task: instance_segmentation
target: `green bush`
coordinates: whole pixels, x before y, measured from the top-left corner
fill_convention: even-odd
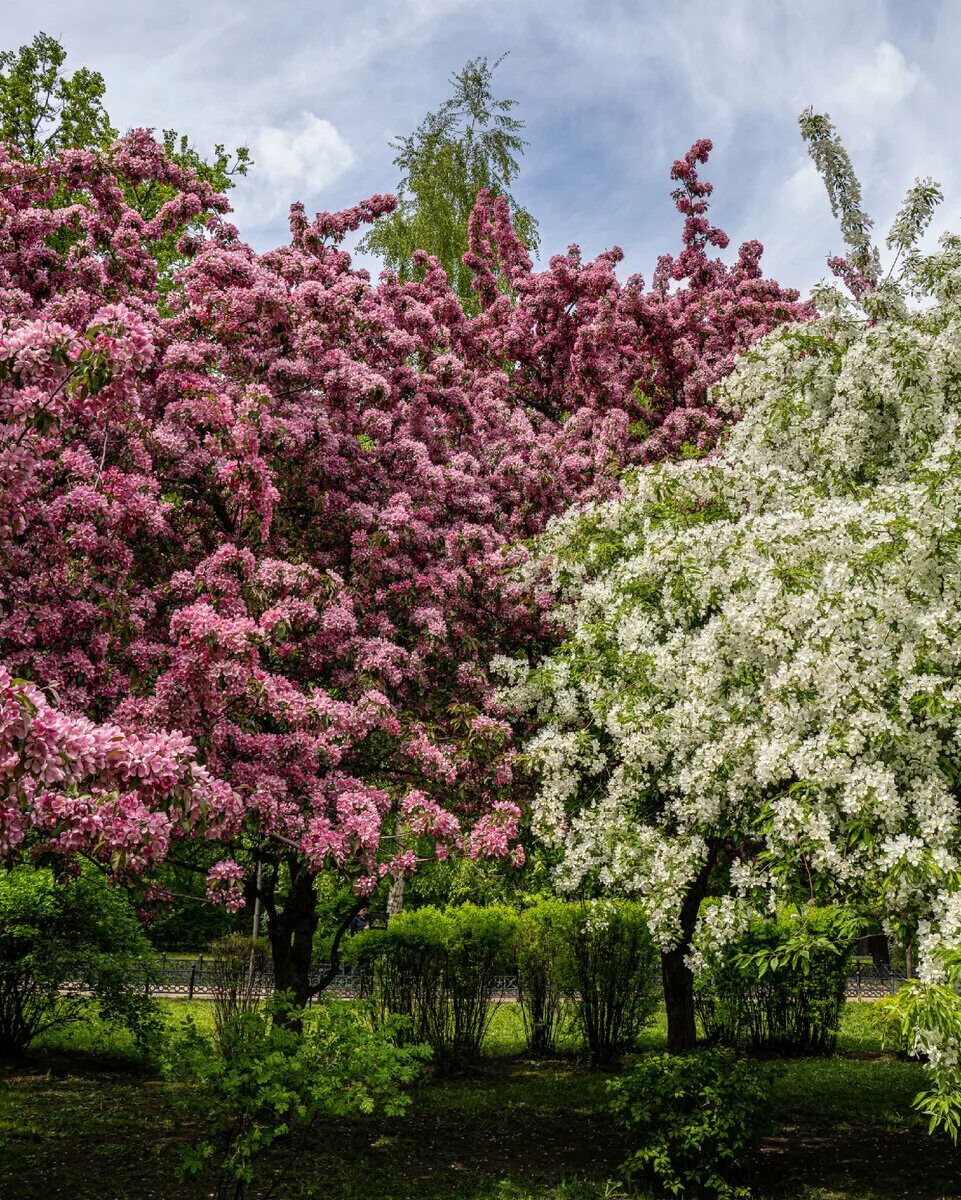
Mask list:
[[[467,904],[447,910],[449,928],[444,980],[449,1009],[448,1025],[450,1050],[454,1054],[478,1054],[493,1012],[493,998],[497,976],[513,970],[512,951],[516,914],[511,908],[498,905],[483,907]]]
[[[146,985],[151,975],[152,952],[141,925],[121,888],[109,884],[98,869],[86,866],[77,877],[56,878],[50,869],[21,865],[0,871],[0,1055],[19,1056],[40,1033],[85,1019],[94,1011],[107,1023],[123,1025],[134,1034],[141,1049],[154,1047],[161,1024],[157,1009],[147,996]]]
[[[621,1169],[629,1181],[655,1183],[668,1195],[709,1195],[724,1200],[750,1196],[749,1188],[737,1184],[744,1152],[759,1131],[768,1096],[767,1080],[755,1064],[733,1060],[717,1050],[679,1056],[663,1054],[643,1057],[628,1076],[608,1084],[613,1121],[626,1132],[634,1148]]]
[[[428,1056],[427,1047],[397,1045],[389,1027],[372,1032],[359,1012],[344,1004],[322,1003],[302,1012],[273,1001],[265,1008],[236,1013],[215,1039],[200,1031],[189,1017],[168,1043],[165,1066],[166,1077],[184,1084],[191,1117],[202,1121],[206,1134],[184,1154],[183,1174],[204,1178],[217,1200],[240,1200],[253,1180],[259,1157],[282,1140],[293,1154],[303,1147],[317,1119],[325,1115],[345,1118],[378,1112],[398,1116],[409,1102],[402,1089],[420,1074],[422,1060]]]
[[[856,929],[851,913],[835,908],[825,908],[755,920],[740,938],[710,959],[696,981],[697,1011],[708,1040],[713,1044],[755,1049],[768,1048],[808,1053],[833,1052],[843,1010]]]
[[[348,943],[343,957],[371,975],[375,1002],[382,1015],[408,1018],[410,1040],[428,1043],[440,1058],[456,1058],[478,1052],[491,1016],[496,976],[510,970],[513,932],[516,918],[511,909],[501,906],[464,905],[442,911],[431,906],[406,910],[394,917],[386,930],[368,930]]]
[[[519,1000],[529,1052],[540,1057],[554,1052],[564,1013],[564,987],[572,975],[567,933],[570,906],[559,900],[542,899],[518,914],[514,943],[514,952],[518,975]]]
[[[232,1041],[232,1029],[238,1018],[258,1007],[272,980],[269,947],[262,941],[240,933],[225,935],[209,946],[209,968],[212,979],[214,1026],[221,1053],[227,1057]]]
[[[659,955],[639,905],[628,901],[608,901],[585,904],[567,904],[562,933],[566,943],[566,989],[574,1001],[574,1014],[596,1065],[609,1064],[634,1045],[641,1028],[650,1021],[660,1002],[661,990],[658,973]]]

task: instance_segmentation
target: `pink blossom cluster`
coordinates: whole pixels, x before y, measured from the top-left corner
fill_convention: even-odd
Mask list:
[[[519,843],[515,844],[518,837],[521,811],[518,805],[510,801],[500,800],[493,804],[490,811],[484,814],[475,824],[470,834],[469,849],[471,858],[486,857],[509,857],[515,866],[523,865],[525,859],[523,847]]]
[[[210,810],[230,795],[228,788],[217,786],[194,760],[194,746],[181,733],[139,734],[125,731],[115,725],[98,725],[81,716],[71,716],[51,707],[44,693],[34,685],[17,679],[0,663],[0,858],[28,845],[31,850],[68,856],[82,851],[109,863],[114,871],[138,872],[166,855],[171,835],[200,827],[201,809]]]
[[[208,899],[214,902],[223,904],[227,911],[233,913],[243,908],[245,904],[243,889],[244,869],[233,860],[221,860],[209,869],[206,878],[206,891]]]
[[[192,833],[229,842],[242,830],[262,855],[276,852],[312,872],[332,865],[367,893],[384,874],[407,873],[428,850],[521,858],[516,758],[487,674],[491,657],[545,644],[554,635],[542,597],[510,572],[551,516],[593,495],[615,492],[623,466],[714,446],[725,425],[707,390],[745,347],[779,323],[811,315],[794,292],[762,277],[759,244],[746,242],[731,266],[709,255],[728,240],[707,218],[709,186],[697,176],[711,143],[700,141],[672,169],[683,226],[680,253],[660,258],[649,289],[638,276],[619,282],[617,247],[586,263],[575,245],[537,272],[513,230],[505,200],[481,193],[471,220],[468,258],[482,310],[468,318],[438,263],[422,255],[423,279],[405,283],[386,273],[374,284],[340,246],[347,232],[392,210],[391,196],[311,220],[294,204],[289,245],[258,254],[224,218],[227,202],[173,163],[142,129],[104,153],[67,151],[36,167],[0,146],[0,656],[9,668],[4,689],[2,854],[38,845],[116,855],[137,866],[162,857],[171,838]],[[173,234],[185,259],[161,302],[153,249]],[[174,194],[149,223],[127,204],[128,189],[157,182]],[[241,868],[227,858],[211,876],[210,894],[236,904]],[[13,673],[57,693],[55,707],[33,686],[15,691]],[[406,827],[420,841],[416,852],[397,842]]]

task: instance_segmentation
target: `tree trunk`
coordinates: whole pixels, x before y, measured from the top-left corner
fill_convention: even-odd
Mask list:
[[[684,960],[691,946],[688,941],[661,956],[662,979],[667,1016],[667,1048],[671,1054],[680,1054],[694,1050],[696,1043],[696,1033],[693,976]]]
[[[689,953],[701,903],[707,894],[709,879],[717,858],[717,847],[712,847],[699,874],[691,883],[683,901],[680,915],[681,939],[675,947],[661,955],[662,979],[668,1026],[667,1048],[669,1053],[680,1054],[693,1050],[696,1045],[696,1031],[694,997],[694,977],[684,961]]]
[[[292,1003],[298,1008],[304,1008],[311,996],[310,973],[314,939],[318,921],[312,875],[295,858],[288,859],[290,877],[290,890],[282,908],[271,914],[269,932],[275,988],[277,992],[287,993]]]
[[[406,876],[404,872],[400,872],[391,882],[388,893],[386,907],[388,923],[392,917],[399,914],[403,910]],[[397,828],[398,838],[398,850],[404,850],[408,849],[409,830],[406,823],[399,823]]]
[[[386,907],[388,920],[401,912],[403,908],[405,885],[405,876],[403,871],[391,881],[388,894]]]

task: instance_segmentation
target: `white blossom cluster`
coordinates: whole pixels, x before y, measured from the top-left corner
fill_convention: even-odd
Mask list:
[[[842,308],[814,322],[781,329],[747,354],[714,399],[744,414],[720,456],[638,470],[619,499],[565,515],[544,536],[536,566],[549,569],[565,641],[540,664],[502,663],[510,702],[538,716],[540,731],[527,748],[541,779],[535,810],[540,836],[563,853],[557,881],[571,890],[587,879],[641,898],[661,945],[677,944],[680,904],[709,854],[727,866],[730,893],[768,906],[779,891],[806,879],[837,894],[871,895],[890,919],[921,920],[931,946],[941,938],[935,917],[958,884],[961,842],[961,268],[953,239],[940,254],[913,266],[932,298],[920,313],[868,320]],[[735,909],[723,906],[711,917],[720,928],[737,929]]]

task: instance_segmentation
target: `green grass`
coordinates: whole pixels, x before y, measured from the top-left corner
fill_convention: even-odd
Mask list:
[[[296,1158],[276,1153],[265,1165],[264,1183],[276,1182],[274,1200],[369,1200],[612,1200],[625,1195],[617,1180],[617,1166],[627,1151],[604,1115],[606,1078],[576,1056],[573,1036],[550,1062],[525,1058],[521,1023],[515,1005],[503,1004],[494,1013],[483,1057],[458,1075],[435,1073],[416,1089],[406,1117],[322,1124]],[[184,1116],[174,1086],[161,1081],[139,1057],[130,1038],[92,1022],[41,1040],[26,1063],[0,1071],[0,1196],[5,1200],[183,1200],[201,1194],[178,1181],[178,1167],[183,1149],[199,1132]],[[923,1077],[918,1065],[883,1053],[866,1004],[847,1006],[837,1056],[766,1062],[773,1077],[771,1131],[750,1166],[758,1200],[960,1200],[961,1157],[944,1138],[929,1138],[910,1105]],[[173,1023],[188,1013],[201,1024],[212,1021],[209,1003],[169,1000],[162,1005]],[[642,1037],[641,1050],[664,1047],[663,1016]]]

